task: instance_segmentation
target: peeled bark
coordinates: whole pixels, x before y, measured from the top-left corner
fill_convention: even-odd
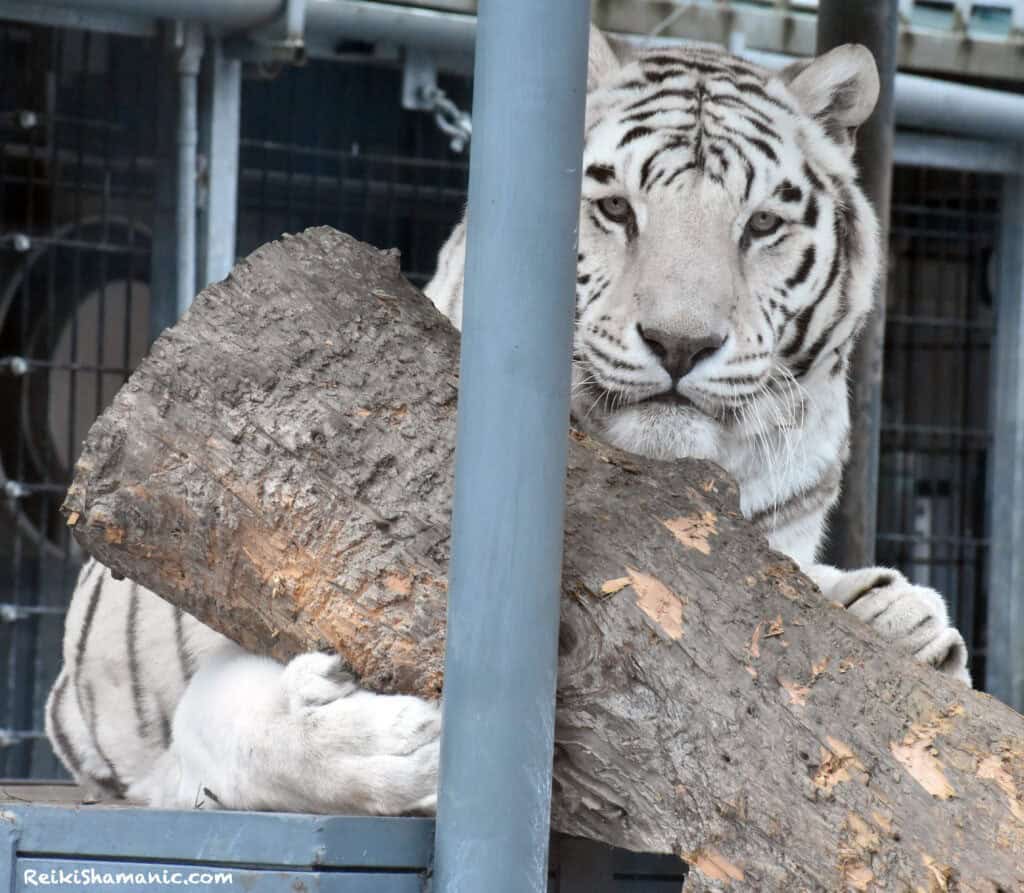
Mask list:
[[[820,593],[739,514],[736,488],[715,465],[693,461],[662,463],[631,457],[573,434],[570,445],[553,812],[555,829],[637,850],[676,853],[693,865],[687,889],[812,890],[1023,890],[1024,880],[1024,717],[900,655]],[[266,245],[201,295],[183,321],[165,334],[89,434],[64,511],[85,550],[248,647],[283,659],[304,649],[337,648],[371,689],[435,696],[441,691],[459,334],[399,273],[397,259],[322,227]]]

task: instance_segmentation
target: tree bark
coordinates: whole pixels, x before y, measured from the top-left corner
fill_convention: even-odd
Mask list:
[[[1003,891],[1024,890],[1024,717],[896,653],[856,619],[829,602],[739,514],[737,488],[713,465],[695,461],[660,463],[628,456],[574,434],[570,445],[553,812],[555,829],[636,850],[676,853],[692,865],[688,889]],[[322,227],[266,245],[200,296],[184,319],[164,335],[89,434],[64,511],[85,550],[248,647],[283,659],[304,649],[337,648],[371,689],[437,696],[441,690],[459,334],[399,273],[397,259]]]

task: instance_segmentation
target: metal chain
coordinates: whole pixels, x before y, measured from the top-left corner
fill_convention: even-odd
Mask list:
[[[460,110],[450,98],[437,86],[420,87],[419,93],[427,112],[433,112],[435,123],[442,132],[451,137],[450,148],[455,152],[462,153],[472,137],[472,124],[470,115]]]

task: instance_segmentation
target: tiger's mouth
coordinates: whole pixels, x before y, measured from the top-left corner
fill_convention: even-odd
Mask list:
[[[636,393],[607,387],[597,382],[591,382],[587,389],[593,405],[602,408],[609,416],[623,410],[649,408],[655,411],[659,409],[688,409],[703,415],[708,415],[705,409],[689,398],[672,389],[655,393],[640,391]]]
[[[673,390],[642,398],[634,402],[630,405],[661,405],[673,407],[690,408],[701,411],[695,402]]]
[[[680,424],[701,419],[715,420],[714,409],[671,388],[656,391],[657,385],[626,387],[614,387],[602,381],[580,357],[574,357],[572,415],[584,427],[589,420],[603,419],[608,422],[621,415],[635,417],[639,414],[638,421],[657,424]]]

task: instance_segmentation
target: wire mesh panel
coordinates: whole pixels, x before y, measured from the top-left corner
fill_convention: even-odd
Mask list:
[[[58,668],[64,609],[81,559],[57,512],[82,439],[97,412],[108,402],[146,349],[154,110],[141,72],[151,67],[146,41],[0,23],[0,489],[0,776],[54,776],[59,767],[42,737],[42,704]]]
[[[0,22],[0,777],[54,777],[62,773],[42,733],[42,705],[59,667],[64,610],[82,559],[58,512],[83,437],[148,347],[151,250],[158,214],[157,179],[171,174],[157,148],[161,90],[154,87],[154,59],[161,58],[157,41]],[[407,276],[421,284],[431,274],[437,251],[464,207],[467,166],[425,114],[401,110],[401,67],[360,56],[341,63],[317,62],[268,77],[254,66],[244,85],[238,252],[244,255],[267,240],[313,225],[329,224],[382,247],[400,247]],[[445,90],[465,108],[469,91],[465,80],[444,81]]]
[[[238,251],[242,256],[269,239],[313,225],[328,224],[381,248],[398,247],[402,253],[402,268],[411,281],[421,286],[432,274],[438,250],[460,216],[465,203],[468,168],[466,156],[454,154],[428,114],[401,109],[402,70],[398,65],[354,56],[345,62],[312,62],[302,68],[286,70],[273,79],[249,79],[243,85],[240,162]],[[469,82],[453,77],[442,81],[446,93],[463,108],[469,108]]]
[[[898,168],[894,171],[884,377],[877,550],[879,562],[900,568],[915,583],[933,587],[945,595],[970,650],[972,676],[979,682],[984,679],[988,531],[986,512],[986,477],[990,443],[990,354],[994,325],[994,250],[998,225],[1000,177],[955,171]]]

